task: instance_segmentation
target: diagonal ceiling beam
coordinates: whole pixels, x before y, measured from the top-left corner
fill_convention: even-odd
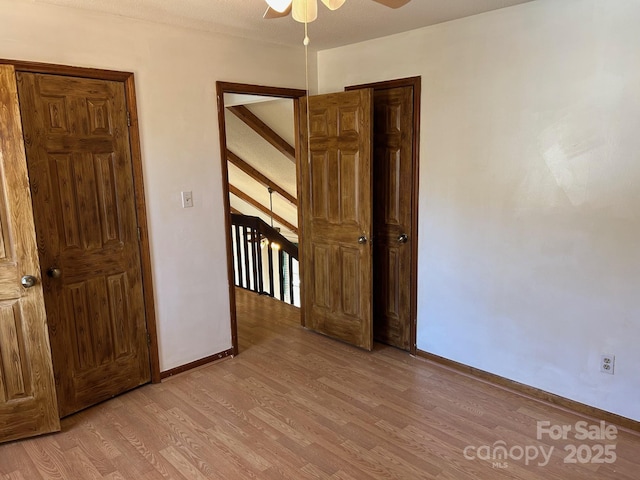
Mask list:
[[[288,144],[288,142],[281,137],[245,106],[241,105],[237,106],[228,107],[229,110],[264,139],[293,162],[296,163],[295,152],[295,148]]]
[[[293,205],[297,207],[297,199],[270,179],[261,173],[238,156],[229,150],[227,150],[227,160],[252,178],[266,187],[270,188],[288,201]]]
[[[229,184],[229,192],[244,201],[250,204],[265,214],[273,217],[274,221],[276,221],[285,227],[293,233],[298,234],[298,228],[292,224],[288,222],[278,215],[272,212],[266,207],[233,185]]]

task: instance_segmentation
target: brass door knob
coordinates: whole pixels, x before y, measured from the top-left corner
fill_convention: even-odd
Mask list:
[[[358,238],[358,243],[361,244],[366,244],[367,242],[367,237],[363,235]]]
[[[47,270],[47,274],[50,278],[57,279],[61,277],[62,275],[62,273],[60,269],[56,267],[52,267]]]
[[[34,286],[37,282],[37,278],[34,276],[30,275],[26,275],[21,278],[21,283],[24,288],[30,288]]]
[[[407,243],[408,240],[408,236],[407,235],[403,233],[404,234],[399,235],[397,240],[399,244],[400,243]]]

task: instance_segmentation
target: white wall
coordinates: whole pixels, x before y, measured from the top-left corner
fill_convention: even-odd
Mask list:
[[[39,4],[0,0],[0,58],[6,58],[135,72],[142,142],[146,195],[150,232],[157,317],[159,332],[161,369],[166,370],[230,348],[231,342],[223,220],[222,187],[215,90],[215,82],[219,80],[287,87],[304,88],[304,56],[301,48],[288,48],[111,16]],[[180,190],[193,190],[195,208],[181,209]]]
[[[640,421],[640,294],[640,54],[640,3],[636,0],[539,0],[526,4],[381,39],[318,53],[319,92],[339,91],[346,85],[419,75],[423,76],[419,213],[418,348]],[[598,372],[601,353],[616,354],[615,376]]]

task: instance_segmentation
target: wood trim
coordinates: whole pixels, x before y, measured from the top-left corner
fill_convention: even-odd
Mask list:
[[[210,356],[170,369],[161,373],[161,378],[165,379],[170,377],[196,368],[205,365],[221,360],[225,358],[234,356],[232,348],[226,350]]]
[[[413,87],[413,109],[414,113],[413,126],[413,142],[412,179],[413,177],[411,208],[412,212],[411,227],[414,240],[411,242],[412,256],[410,282],[410,353],[416,356],[417,348],[417,303],[418,293],[417,289],[418,279],[418,221],[419,199],[419,176],[420,154],[420,140],[421,76],[398,79],[344,87],[346,91],[367,88],[377,90],[404,87]]]
[[[413,138],[414,144],[412,199],[412,230],[415,241],[412,244],[411,287],[410,307],[411,311],[410,353],[415,355],[417,350],[417,324],[418,272],[419,238],[418,234],[419,228],[418,218],[419,214],[420,141],[421,129],[421,77],[414,77],[407,81],[413,84],[414,102],[414,133]]]
[[[125,82],[125,93],[130,120],[129,135],[133,169],[134,189],[138,227],[140,232],[140,257],[142,273],[142,282],[147,328],[147,332],[149,336],[149,348],[151,368],[151,381],[158,384],[161,380],[160,370],[159,347],[155,306],[151,256],[150,249],[146,202],[143,173],[139,126],[134,74],[132,72]]]
[[[301,260],[304,256],[302,241],[302,237],[304,234],[302,209],[304,200],[302,194],[301,163],[302,153],[301,148],[302,142],[300,125],[301,101],[308,100],[308,96],[293,99],[294,117],[294,121],[296,160],[296,182],[298,198],[298,207],[297,211],[298,217],[298,224],[300,227],[298,247],[299,255],[299,261],[298,265],[300,278],[303,278],[304,272],[304,268]],[[299,286],[300,298],[300,325],[306,327],[306,314],[304,302],[303,303],[305,284],[301,281]]]
[[[417,350],[416,356],[448,369],[486,382],[520,395],[538,400],[591,418],[595,420],[604,420],[634,432],[640,432],[640,422],[623,416],[594,407],[525,384],[461,363],[421,350]]]
[[[264,186],[270,188],[292,204],[297,208],[297,199],[273,181],[264,175],[230,150],[227,150],[227,160],[255,180]]]
[[[0,63],[13,65],[16,71],[43,74],[50,74],[104,80],[126,82],[133,73],[121,71],[114,71],[92,68],[79,67],[17,60],[7,59],[0,59]]]
[[[244,105],[228,107],[228,110],[235,115],[261,137],[294,163],[296,162],[295,149],[287,142]]]
[[[297,99],[307,94],[305,90],[265,86],[228,82],[216,81],[216,90],[218,109],[218,121],[220,150],[221,158],[225,158],[227,150],[224,96],[225,93],[252,94],[294,99],[294,115],[297,115]],[[238,355],[237,315],[235,293],[232,250],[232,234],[230,220],[229,182],[227,161],[221,161],[222,177],[222,189],[224,213],[224,221],[226,232],[227,268],[230,309],[230,321],[233,355]],[[297,132],[297,123],[294,121]]]
[[[272,216],[274,220],[284,226],[292,232],[298,234],[298,228],[281,217],[244,192],[239,189],[233,185],[229,184],[229,193],[252,205],[259,210],[268,216]]]
[[[223,199],[225,236],[227,259],[227,270],[230,314],[230,325],[232,341],[232,355],[238,355],[239,351],[237,328],[237,320],[235,290],[235,283],[233,261],[233,244],[230,213],[231,213],[229,186],[228,163],[224,159],[228,150],[226,142],[226,126],[225,117],[224,94],[228,90],[231,93],[238,93],[230,86],[236,84],[227,84],[217,81],[216,85],[218,112],[219,139],[221,156],[222,184],[222,191]]]
[[[421,76],[416,76],[414,77],[410,77],[399,79],[389,80],[369,83],[363,84],[353,85],[345,87],[345,91],[370,88],[375,89],[387,89],[403,87],[410,86],[420,85],[421,81]]]
[[[156,314],[153,290],[152,269],[149,241],[141,151],[134,74],[130,72],[115,71],[15,60],[0,59],[0,63],[5,63],[13,65],[16,71],[44,74],[71,76],[121,82],[124,83],[127,106],[130,115],[131,123],[129,130],[132,161],[137,220],[141,233],[140,244],[140,253],[147,332],[149,336],[149,346],[151,377],[153,383],[160,383],[160,369]]]
[[[247,84],[231,82],[218,81],[216,83],[218,92],[226,93],[247,94],[284,98],[298,98],[306,95],[306,91],[299,89],[275,87],[266,86],[251,84]]]

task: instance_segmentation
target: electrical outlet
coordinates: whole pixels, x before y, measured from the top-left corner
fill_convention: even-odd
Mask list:
[[[181,191],[182,201],[182,207],[185,208],[193,207],[193,199],[192,192],[190,191],[183,191],[182,193]]]
[[[614,374],[615,358],[614,354],[601,354],[600,368],[600,372],[612,375]]]

